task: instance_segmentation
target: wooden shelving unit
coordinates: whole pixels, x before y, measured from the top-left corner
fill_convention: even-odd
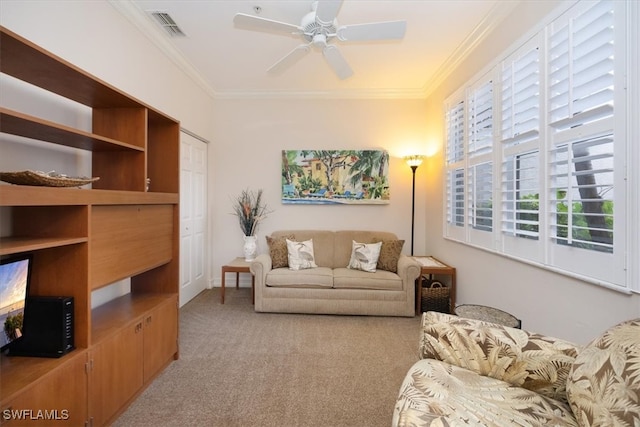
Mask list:
[[[135,99],[3,27],[0,27],[0,72],[88,107],[92,113],[92,132],[86,132],[0,106],[0,132],[91,152],[92,174],[101,178],[90,189],[34,187],[0,184],[0,206],[11,213],[11,235],[0,238],[0,256],[28,252],[33,254],[31,295],[74,296],[75,350],[58,359],[1,356],[0,410],[57,410],[58,419],[2,419],[1,425],[82,425],[94,427],[111,423],[160,371],[178,356],[179,192],[179,122]],[[131,293],[94,309],[91,304],[91,292],[119,280],[131,277]]]

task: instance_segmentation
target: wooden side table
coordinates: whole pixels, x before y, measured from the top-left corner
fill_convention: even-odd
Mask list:
[[[245,261],[243,257],[238,257],[233,260],[227,264],[222,266],[221,289],[221,304],[224,304],[225,294],[225,277],[228,272],[236,272],[236,290],[239,286],[239,273],[250,273],[250,262]],[[252,304],[254,304],[255,293],[255,278],[252,274]]]
[[[432,256],[413,256],[413,258],[421,264],[421,275],[416,281],[417,286],[416,299],[416,308],[418,314],[422,313],[422,281],[424,275],[447,275],[451,277],[450,290],[449,289],[450,309],[452,315],[454,310],[456,297],[456,270],[455,268],[445,264]]]

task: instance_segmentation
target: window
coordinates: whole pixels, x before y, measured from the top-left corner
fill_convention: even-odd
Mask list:
[[[626,217],[626,157],[631,138],[627,138],[627,87],[631,82],[626,79],[627,44],[637,47],[638,41],[626,36],[626,18],[630,2],[580,1],[555,19],[544,29],[499,62],[490,72],[461,89],[467,95],[463,100],[458,93],[445,102],[447,140],[446,218],[445,237],[453,239],[614,288],[629,288],[626,270]],[[465,123],[466,133],[460,133]]]
[[[468,138],[467,150],[468,154],[467,163],[467,194],[468,204],[467,217],[468,227],[467,231],[468,241],[473,244],[488,248],[492,248],[495,242],[491,234],[493,230],[493,162],[494,116],[494,85],[493,72],[481,78],[469,88],[467,96]]]
[[[499,102],[501,106],[501,129],[500,138],[501,160],[501,233],[502,251],[533,262],[543,262],[542,251],[539,246],[541,220],[540,211],[542,157],[540,153],[541,147],[542,76],[541,65],[541,47],[544,39],[539,35],[504,60],[500,66],[501,96]]]
[[[465,104],[459,93],[450,102],[446,108],[446,123],[447,131],[446,154],[447,170],[446,189],[446,234],[459,239],[463,237],[465,222],[465,171],[463,167],[465,159],[464,143],[465,125]]]
[[[493,226],[492,185],[492,162],[477,164],[470,168],[469,173],[469,216],[469,225],[476,230],[488,231],[492,231]]]

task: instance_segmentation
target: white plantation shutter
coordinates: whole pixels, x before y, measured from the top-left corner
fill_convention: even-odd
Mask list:
[[[539,137],[540,109],[540,70],[539,47],[528,49],[522,56],[503,62],[502,81],[501,117],[502,121],[501,132],[502,143],[507,148]]]
[[[465,156],[465,102],[461,93],[452,96],[452,101],[448,101],[445,107],[446,133],[446,191],[445,234],[449,237],[459,239],[464,237],[465,215],[465,172],[464,168]]]
[[[515,256],[538,262],[543,261],[540,235],[541,155],[541,113],[542,105],[541,62],[541,52],[542,36],[537,36],[501,63],[501,125],[500,226],[502,250]]]
[[[503,159],[502,176],[502,233],[507,236],[512,236],[538,240],[540,223],[539,212],[540,193],[539,178],[539,152],[526,153],[509,156]]]
[[[551,35],[549,48],[550,56],[550,125],[559,130],[588,123],[594,120],[613,116],[614,82],[614,28],[613,1],[602,1],[595,3],[589,3],[589,8],[576,17],[554,29]]]
[[[469,170],[468,192],[469,198],[468,207],[469,205],[468,220],[469,224],[473,229],[485,231],[492,231],[493,227],[493,190],[492,167],[492,162],[488,162],[472,166]]]
[[[447,163],[450,164],[462,161],[464,158],[464,101],[458,101],[451,106],[446,112],[447,140]]]
[[[620,108],[615,103],[616,91],[623,91],[624,83],[616,76],[618,69],[624,75],[624,62],[616,54],[616,35],[615,2],[606,0],[598,2],[584,2],[577,5],[571,15],[553,24],[549,38],[549,105],[548,110],[550,151],[548,169],[549,185],[547,209],[550,249],[548,262],[554,266],[615,284],[624,284],[626,280],[624,262],[626,239],[623,233],[616,232],[616,223],[624,221],[625,201],[618,193],[618,186],[624,187],[624,149],[618,154],[617,145],[624,147],[624,126],[617,127],[614,115]],[[606,269],[594,267],[597,265],[609,265]],[[621,104],[620,109],[621,118],[625,107]]]
[[[558,244],[606,252],[613,252],[613,205],[614,187],[613,149],[614,143],[612,134],[607,134],[587,139],[582,139],[557,145],[552,151],[551,194],[556,195],[551,197],[553,237]]]
[[[640,135],[640,102],[637,98],[640,82],[634,78],[640,59],[640,31],[633,27],[640,19],[640,4],[635,2],[578,0],[574,5],[559,7],[546,27],[515,49],[492,69],[463,87],[446,102],[446,212],[445,237],[615,289],[640,289],[630,278],[640,283],[640,268],[634,260],[640,256],[640,228],[638,217],[640,175],[635,168],[640,160],[640,149],[636,148]]]
[[[472,89],[467,98],[468,118],[468,152],[471,157],[491,152],[493,144],[493,82],[490,80],[484,82],[477,87]]]
[[[465,192],[464,169],[456,169],[448,172],[447,187],[447,193],[452,196],[448,198],[447,207],[447,222],[452,225],[460,227],[464,227],[464,219],[465,215],[464,210],[465,202],[464,204]]]
[[[495,71],[491,71],[470,87],[467,93],[467,162],[466,205],[467,240],[474,245],[490,249],[495,245],[495,240],[492,236],[494,228],[494,183],[493,179],[494,131],[497,127],[493,125],[495,119],[494,110],[494,93]]]

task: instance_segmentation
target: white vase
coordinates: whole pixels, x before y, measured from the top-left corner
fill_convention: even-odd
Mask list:
[[[244,236],[244,242],[243,251],[246,262],[252,261],[256,257],[257,251],[257,236]]]

